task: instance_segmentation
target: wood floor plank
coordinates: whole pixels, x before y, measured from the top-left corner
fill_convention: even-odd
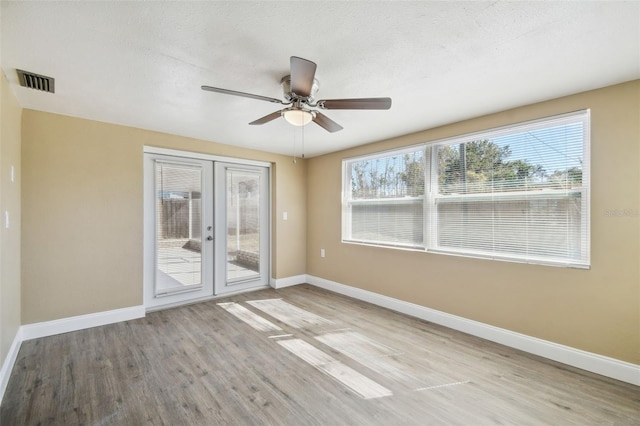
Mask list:
[[[640,418],[640,388],[548,360],[307,285],[275,290],[271,289],[150,313],[145,318],[23,342],[0,409],[0,425],[63,425],[202,425],[416,425],[420,424],[449,425],[598,425],[602,424],[637,425]],[[333,374],[352,374],[389,391],[387,396],[368,400],[317,366],[340,366]],[[262,324],[261,318],[275,325],[272,331],[258,329],[229,313],[225,306],[241,306],[243,314]],[[309,360],[283,346],[289,341],[304,342]]]
[[[281,299],[265,299],[261,300],[256,300],[248,301],[247,303],[284,323],[293,328],[303,328],[329,326],[333,326],[333,321],[324,318],[320,316],[291,304]]]
[[[354,370],[301,339],[288,339],[278,341],[278,344],[285,348],[316,368],[332,377],[365,399],[380,398],[394,395],[390,390],[370,379],[366,376]]]
[[[220,306],[228,312],[251,326],[258,331],[282,331],[282,329],[278,326],[258,315],[241,305],[233,302],[228,302],[226,303],[218,303],[218,306]]]

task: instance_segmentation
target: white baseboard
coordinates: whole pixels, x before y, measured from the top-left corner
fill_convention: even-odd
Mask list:
[[[145,317],[145,309],[143,305],[136,306],[82,315],[44,322],[22,325],[22,341],[43,337],[74,331],[125,321]]]
[[[295,285],[306,283],[307,275],[302,274],[302,275],[293,276],[277,279],[272,278],[270,282],[271,288],[278,289]]]
[[[23,340],[22,335],[22,328],[20,327],[17,331],[9,350],[0,370],[0,402],[1,404],[12,371],[15,364],[20,347]]]
[[[595,373],[629,383],[640,386],[640,365],[634,364],[529,336],[486,324],[390,297],[376,293],[313,276],[307,275],[306,282],[312,285],[354,298],[460,331],[530,353]]]

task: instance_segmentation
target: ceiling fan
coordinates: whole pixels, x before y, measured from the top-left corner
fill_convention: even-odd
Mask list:
[[[290,106],[282,110],[271,113],[250,123],[250,125],[259,125],[267,123],[282,116],[291,124],[297,126],[304,126],[312,121],[330,132],[336,132],[344,128],[320,112],[316,108],[327,110],[335,109],[350,110],[386,110],[390,109],[392,102],[391,98],[370,98],[315,100],[315,95],[318,89],[318,82],[315,78],[315,74],[317,65],[313,62],[293,55],[290,59],[290,74],[283,77],[280,83],[282,87],[284,100],[231,90],[202,85],[201,88],[206,91],[250,98]]]

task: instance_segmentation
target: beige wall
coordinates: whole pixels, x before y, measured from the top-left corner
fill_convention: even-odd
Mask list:
[[[640,364],[640,176],[640,80],[470,120],[378,143],[310,159],[308,163],[307,188],[313,188],[308,194],[307,273],[517,332],[634,363]],[[443,138],[586,108],[591,108],[591,165],[592,179],[591,204],[591,270],[584,270],[510,263],[341,243],[341,159],[391,148]],[[636,213],[624,217],[607,216],[606,211],[612,209],[628,209]],[[326,258],[320,258],[320,248],[326,248]]]
[[[20,151],[21,139],[21,122],[22,110],[11,90],[5,75],[0,70],[0,202],[0,271],[0,366],[3,363],[20,325],[20,255],[21,203],[20,199],[21,177]],[[9,230],[5,228],[4,218],[5,210],[9,212],[10,225]],[[10,178],[12,165],[14,169],[14,182]]]
[[[300,160],[294,165],[289,157],[127,127],[24,109],[22,132],[22,154],[23,176],[22,198],[23,214],[22,251],[22,323],[25,324],[139,305],[143,303],[142,273],[143,257],[143,149],[145,145],[264,161],[273,163],[273,232],[272,277],[281,278],[305,273],[306,219],[305,211],[306,163]],[[288,221],[282,221],[282,211],[288,211]]]

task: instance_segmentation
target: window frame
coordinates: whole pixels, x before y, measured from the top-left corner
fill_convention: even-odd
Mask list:
[[[590,109],[576,111],[513,124],[461,135],[398,148],[375,152],[342,160],[342,224],[341,241],[345,243],[410,250],[477,258],[481,258],[522,263],[589,269],[591,264],[590,229],[591,214],[590,209],[591,169],[590,158]],[[439,147],[459,144],[511,135],[579,122],[583,125],[582,156],[582,179],[580,187],[561,189],[546,188],[535,191],[509,191],[489,193],[455,194],[438,195],[438,158],[437,151]],[[556,259],[538,258],[534,256],[513,254],[507,255],[463,249],[438,247],[438,220],[437,211],[438,203],[466,200],[472,201],[485,199],[500,200],[564,199],[579,196],[581,200],[581,212],[580,235],[585,237],[581,242],[582,259]],[[407,202],[422,199],[423,207],[423,245],[399,244],[356,239],[351,237],[352,226],[351,213],[352,205],[373,200],[351,200],[351,164],[358,162],[402,155],[423,149],[425,169],[424,196],[399,199],[384,201],[390,203]]]

